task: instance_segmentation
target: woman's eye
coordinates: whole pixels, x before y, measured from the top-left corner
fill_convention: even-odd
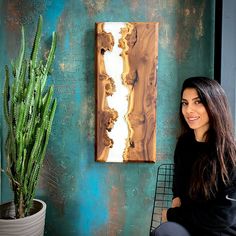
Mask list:
[[[202,101],[199,100],[195,101],[195,104],[201,104],[201,102]]]
[[[182,101],[181,104],[182,106],[186,106],[187,104],[187,102]]]

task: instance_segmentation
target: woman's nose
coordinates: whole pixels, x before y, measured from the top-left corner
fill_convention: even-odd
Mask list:
[[[193,107],[189,104],[186,108],[186,112],[189,113],[193,112]]]

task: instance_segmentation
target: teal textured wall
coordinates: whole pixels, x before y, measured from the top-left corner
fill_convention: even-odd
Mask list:
[[[27,44],[31,46],[39,13],[44,17],[42,48],[46,52],[49,47],[52,30],[58,31],[58,43],[52,77],[48,81],[55,84],[55,95],[58,100],[58,108],[56,113],[55,120],[37,196],[47,202],[46,235],[68,236],[87,235],[101,236],[130,235],[143,236],[148,235],[150,224],[155,185],[156,169],[160,163],[172,161],[173,154],[178,124],[178,114],[179,92],[182,81],[187,77],[196,75],[213,76],[214,40],[214,1],[202,0],[126,0],[121,1],[111,0],[47,0],[43,1],[39,0],[0,0],[0,54],[1,92],[4,78],[4,65],[17,55],[20,39],[20,25],[25,24]],[[143,163],[114,164],[108,163],[95,163],[94,158],[94,114],[95,110],[94,55],[94,24],[98,21],[159,21],[159,37],[157,123],[157,164]],[[2,202],[11,199],[8,180],[2,172],[1,193]],[[1,111],[1,162],[4,163],[3,153],[4,145],[5,128]]]

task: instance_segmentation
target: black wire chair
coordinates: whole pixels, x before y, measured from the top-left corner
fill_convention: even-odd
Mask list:
[[[157,171],[156,186],[154,200],[150,229],[150,233],[157,227],[161,224],[162,212],[163,209],[171,207],[172,199],[173,195],[172,190],[173,176],[174,164],[170,163],[172,164],[162,164],[158,167]]]

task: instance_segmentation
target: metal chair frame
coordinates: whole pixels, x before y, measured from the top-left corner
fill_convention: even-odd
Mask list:
[[[170,163],[171,164],[162,164],[158,167],[157,172],[156,184],[154,200],[153,207],[151,222],[150,229],[150,233],[157,227],[161,224],[162,218],[162,211],[163,209],[171,207],[172,199],[173,196],[172,189],[173,178],[174,164]]]

